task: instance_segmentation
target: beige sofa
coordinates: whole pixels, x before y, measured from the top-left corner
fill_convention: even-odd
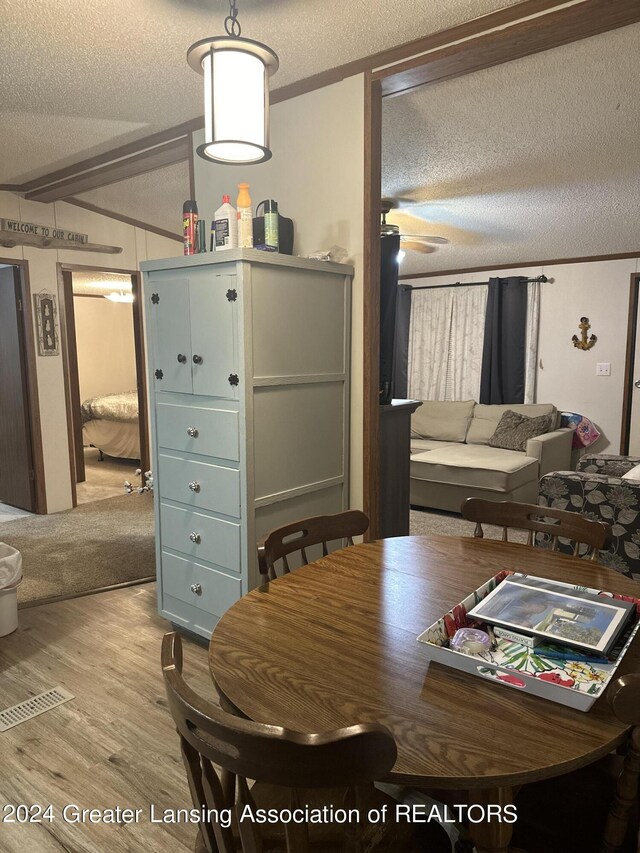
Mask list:
[[[552,470],[570,470],[572,430],[557,429],[527,441],[525,452],[490,447],[488,443],[504,412],[509,409],[531,417],[552,413],[556,415],[554,426],[560,421],[555,405],[546,404],[482,405],[473,401],[447,402],[424,401],[412,416],[410,501],[412,505],[458,512],[464,500],[469,497],[479,497],[491,500],[511,500],[536,503],[539,478]]]

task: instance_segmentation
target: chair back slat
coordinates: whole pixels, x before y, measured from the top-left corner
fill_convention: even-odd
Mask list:
[[[611,539],[611,526],[605,523],[588,519],[578,513],[530,504],[503,501],[497,502],[473,498],[469,498],[462,504],[461,511],[463,518],[476,523],[474,536],[481,538],[484,534],[482,524],[491,524],[503,527],[502,541],[507,541],[506,531],[510,528],[529,531],[527,544],[534,544],[536,532],[545,534],[551,538],[551,550],[557,551],[559,546],[559,538],[575,541],[574,554],[578,554],[580,545],[588,545],[587,554],[594,560],[598,558],[598,552],[608,547]]]
[[[322,545],[322,556],[328,556],[328,543],[345,539],[348,545],[353,545],[353,537],[363,535],[369,527],[368,517],[357,509],[331,515],[310,517],[273,530],[258,542],[258,557],[260,572],[266,582],[277,578],[276,564],[278,560],[282,560],[282,567],[284,574],[291,570],[287,557],[298,552],[304,565],[309,562],[307,551],[310,547]]]

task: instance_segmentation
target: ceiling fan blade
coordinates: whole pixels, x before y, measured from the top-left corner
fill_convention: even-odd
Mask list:
[[[401,242],[407,240],[420,240],[429,243],[439,244],[441,245],[448,244],[448,239],[443,237],[430,235],[408,234],[401,233],[400,238],[401,238]]]
[[[401,246],[404,250],[418,252],[416,253],[426,254],[436,252],[436,247],[422,242],[414,241],[408,240],[410,241],[401,241]]]

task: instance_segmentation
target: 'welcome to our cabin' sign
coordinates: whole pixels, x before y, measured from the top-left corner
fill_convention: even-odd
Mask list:
[[[88,243],[88,235],[75,232],[64,229],[8,219],[0,219],[0,230],[15,232],[15,233],[67,241],[71,243],[80,244],[84,244]]]

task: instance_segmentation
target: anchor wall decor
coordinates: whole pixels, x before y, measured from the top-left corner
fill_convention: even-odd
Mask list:
[[[577,335],[573,335],[572,340],[575,347],[585,351],[591,349],[597,341],[597,336],[593,334],[589,337],[587,337],[588,330],[591,328],[588,317],[582,317],[579,326],[581,330],[581,339]]]

